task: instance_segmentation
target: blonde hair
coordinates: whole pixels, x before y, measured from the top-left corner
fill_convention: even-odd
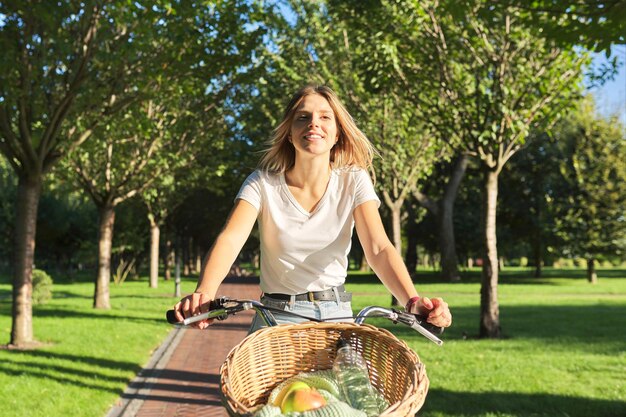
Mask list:
[[[335,92],[327,86],[321,85],[306,85],[293,95],[286,108],[282,121],[274,131],[269,141],[269,147],[264,153],[259,163],[259,168],[274,173],[284,172],[292,168],[295,163],[295,150],[289,139],[290,130],[296,110],[306,96],[317,94],[323,96],[328,102],[334,113],[338,131],[338,141],[331,150],[330,161],[334,169],[357,167],[368,170],[371,166],[373,158],[377,153],[369,140],[365,135],[356,125],[352,117],[341,102]]]

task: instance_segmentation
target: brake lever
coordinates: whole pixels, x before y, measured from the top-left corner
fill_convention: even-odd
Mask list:
[[[426,322],[426,319],[420,316],[393,309],[392,311],[396,314],[396,320],[412,328],[425,337],[440,346],[443,345],[443,341],[434,334],[443,334],[444,329]]]

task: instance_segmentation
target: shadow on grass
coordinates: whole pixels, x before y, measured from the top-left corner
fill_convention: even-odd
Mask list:
[[[613,350],[626,348],[626,341],[623,334],[623,317],[626,317],[626,305],[604,305],[582,306],[577,305],[549,306],[500,306],[500,318],[504,339],[540,339],[544,341],[553,341],[561,343],[560,339],[565,339],[579,343],[599,344],[600,348]],[[445,340],[474,339],[478,336],[479,318],[479,309],[468,307],[453,308],[452,311],[454,319],[452,327],[446,329],[442,337]],[[391,331],[399,337],[414,337],[415,333],[412,329],[401,325],[395,325],[387,321],[377,321],[376,325],[386,328]]]
[[[139,317],[121,314],[116,314],[111,310],[102,310],[102,313],[59,308],[49,307],[36,309],[33,314],[34,318],[54,318],[63,319],[67,318],[97,320],[105,320],[109,321],[114,320],[118,320],[141,323],[165,323],[165,319]],[[165,311],[162,316],[165,317]]]
[[[542,394],[491,392],[474,393],[470,392],[456,392],[438,389],[430,389],[425,404],[417,415],[426,415],[438,413],[468,417],[503,414],[515,416],[551,416],[587,417],[592,416],[615,417],[626,416],[626,402],[566,396],[550,394]]]
[[[52,295],[53,299],[62,299],[66,298],[81,299],[93,299],[93,295],[87,295],[69,291],[63,291],[55,290],[53,289]]]
[[[15,377],[24,376],[57,381],[63,384],[68,384],[102,391],[106,391],[118,394],[119,390],[105,387],[100,381],[111,383],[122,384],[128,381],[127,377],[110,375],[110,370],[114,369],[134,373],[140,372],[141,368],[138,364],[108,359],[51,352],[43,350],[32,351],[9,350],[5,351],[9,356],[10,360],[0,364],[0,373]],[[57,364],[59,360],[66,361],[76,364],[82,364],[75,367]]]
[[[534,268],[523,269],[519,268],[513,269],[509,269],[505,268],[499,275],[499,282],[507,284],[528,284],[561,285],[554,283],[551,279],[560,278],[579,280],[586,280],[586,270],[582,269],[561,269],[547,268],[543,270],[542,277],[537,278],[533,276],[534,272]],[[442,279],[439,274],[439,271],[431,271],[419,270],[413,274],[413,281],[417,284],[423,283],[428,284],[450,284],[450,282]],[[347,279],[347,283],[381,283],[374,273],[367,273],[356,271],[349,271],[349,275]],[[626,269],[597,269],[598,280],[616,278],[626,278]],[[481,271],[477,269],[460,271],[461,277],[460,283],[481,283]]]

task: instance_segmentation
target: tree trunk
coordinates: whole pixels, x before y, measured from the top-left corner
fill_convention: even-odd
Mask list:
[[[170,239],[166,239],[165,246],[165,252],[163,260],[164,268],[164,280],[168,282],[171,278],[172,251],[172,243]]]
[[[416,212],[412,205],[409,205],[408,212],[409,218],[408,216],[407,239],[407,246],[405,252],[405,263],[407,268],[409,272],[412,276],[414,275],[417,267],[417,255],[418,237],[416,221]]]
[[[190,275],[196,273],[196,250],[195,239],[192,237],[189,238],[188,255],[188,260],[187,258],[188,266],[188,270]]]
[[[469,158],[466,154],[462,154],[457,158],[452,175],[445,188],[444,194],[439,205],[439,242],[441,259],[442,277],[447,280],[452,281],[460,281],[460,276],[458,266],[458,259],[456,251],[456,247],[453,221],[454,217],[454,205],[458,192],[459,187],[467,169]]]
[[[587,278],[589,283],[593,284],[597,284],[598,280],[596,271],[595,266],[595,258],[591,258],[587,259]]]
[[[540,236],[534,240],[535,241],[533,245],[533,256],[535,264],[535,268],[534,277],[536,278],[540,278],[542,274],[542,248]]]
[[[365,256],[361,256],[360,260],[360,264],[359,271],[365,272],[369,272],[371,269],[369,265]]]
[[[195,261],[194,273],[199,273],[202,269],[202,260],[201,251],[200,247],[196,246]]]
[[[395,248],[401,256],[402,252],[401,226],[401,212],[402,202],[397,202],[391,207],[392,225],[392,229],[393,243]],[[398,306],[399,304],[397,299],[392,295],[391,302],[393,306]]]
[[[456,252],[456,247],[453,222],[453,201],[451,205],[442,200],[439,222],[439,233],[438,233],[441,263],[441,274],[442,278],[448,281],[459,281],[460,277],[458,269],[458,260]]]
[[[154,216],[155,215],[149,214],[150,226],[150,267],[149,288],[158,288],[158,279],[159,257],[159,248],[160,230],[159,225]]]
[[[32,276],[35,248],[37,212],[41,193],[41,177],[20,177],[18,182],[15,227],[15,261],[13,287],[12,325],[10,344],[19,347],[24,347],[34,342],[32,315]]]
[[[95,285],[95,290],[94,294],[93,307],[97,309],[110,309],[110,300],[109,285],[111,277],[111,259],[113,232],[115,217],[115,206],[106,204],[99,208],[99,233],[98,256],[98,272]]]
[[[181,253],[183,259],[181,259],[183,267],[182,274],[184,276],[188,276],[191,274],[190,269],[190,264],[189,260],[191,256],[189,248],[190,248],[189,241],[190,243],[191,238],[183,238],[183,241],[187,243],[185,244],[184,242]]]
[[[484,252],[482,270],[480,327],[479,336],[482,338],[496,338],[500,337],[501,333],[499,318],[499,310],[497,290],[498,285],[499,265],[497,253],[496,224],[496,215],[498,188],[498,172],[487,169],[485,173],[483,213],[483,238]]]
[[[392,240],[395,248],[401,255],[402,251],[401,226],[401,205],[397,204],[391,207],[392,225]]]

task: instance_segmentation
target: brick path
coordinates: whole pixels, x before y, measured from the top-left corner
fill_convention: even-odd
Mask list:
[[[217,322],[207,330],[187,329],[174,329],[160,348],[154,353],[150,362],[129,385],[117,404],[108,412],[107,417],[159,417],[228,416],[222,405],[219,394],[219,368],[230,350],[245,337],[253,316],[253,312],[243,312],[222,322]],[[258,299],[260,294],[258,279],[246,278],[232,278],[224,281],[217,294],[242,299]]]

